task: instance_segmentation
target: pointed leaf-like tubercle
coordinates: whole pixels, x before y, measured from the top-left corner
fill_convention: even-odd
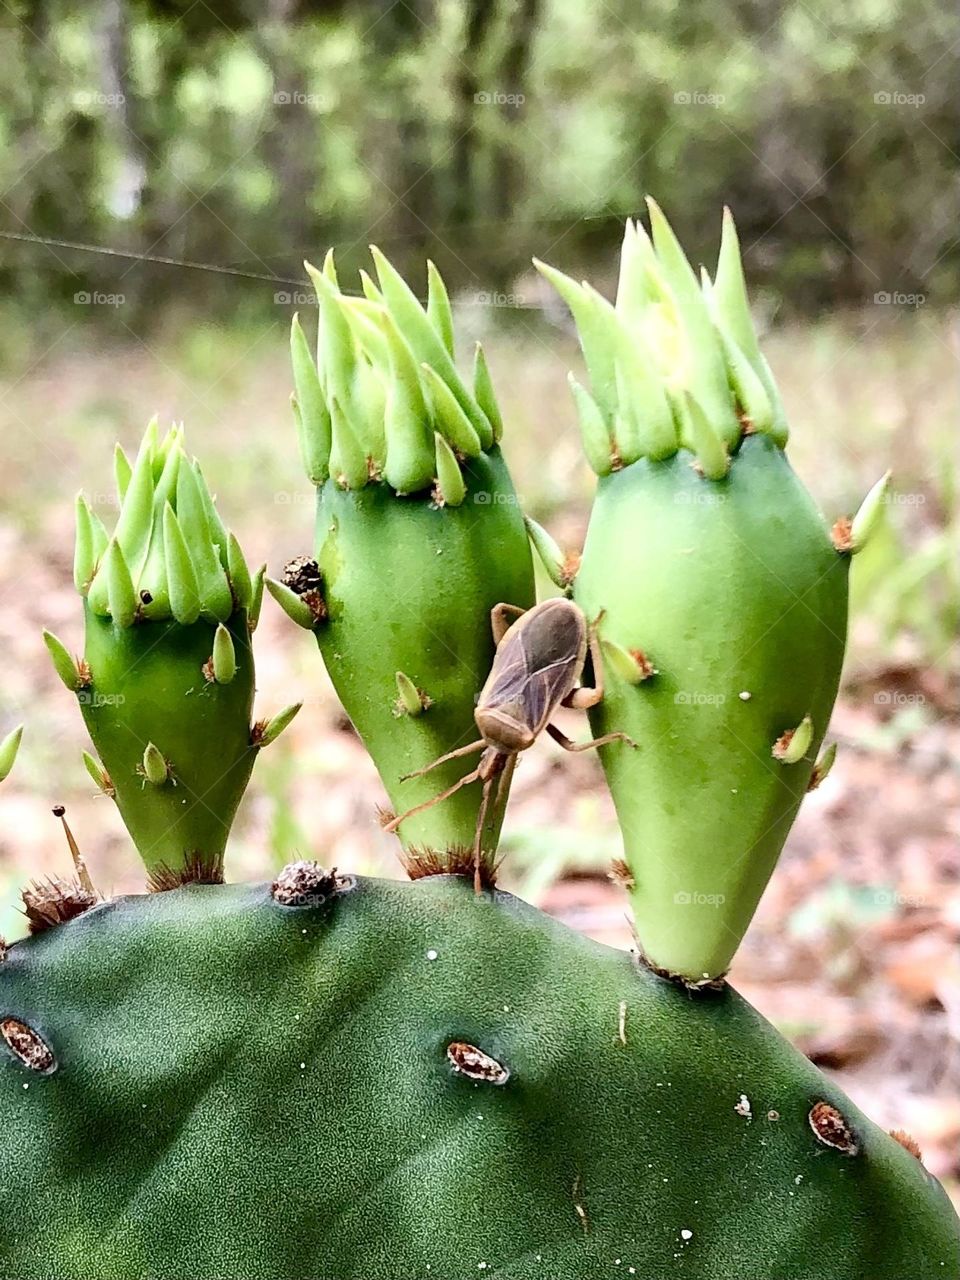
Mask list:
[[[591,383],[591,391],[607,422],[612,421],[618,406],[616,379],[616,356],[617,344],[607,316],[598,310],[594,300],[598,295],[591,296],[584,287],[565,274],[535,258],[534,266],[557,291],[572,313]]]
[[[112,781],[103,766],[90,752],[82,750],[82,760],[87,772],[94,783],[103,794],[112,797],[116,794]]]
[[[503,419],[497,402],[493,384],[482,345],[476,342],[473,375],[473,391],[475,399],[492,425],[495,444],[500,442],[503,432]]]
[[[173,500],[176,493],[181,464],[186,461],[182,445],[182,433],[172,430],[167,439],[169,445],[165,453],[162,469],[156,480],[153,501],[152,520],[158,512],[162,512],[165,503]]]
[[[772,754],[774,758],[784,764],[794,764],[800,762],[808,752],[813,739],[814,727],[810,716],[806,715],[795,729],[784,732],[773,745]]]
[[[42,634],[43,639],[52,661],[57,674],[67,689],[72,692],[77,692],[88,683],[83,677],[76,661],[59,638],[50,631],[45,629]]]
[[[482,451],[481,440],[473,425],[444,379],[431,365],[424,363],[422,369],[434,416],[434,425],[454,448],[469,457],[478,457]]]
[[[650,661],[640,651],[630,651],[611,639],[601,638],[601,647],[605,663],[612,672],[626,683],[633,685],[638,685],[657,673]]]
[[[165,784],[170,776],[169,765],[161,752],[152,742],[148,742],[142,757],[142,772],[145,779],[151,784],[157,786]]]
[[[768,435],[774,429],[774,411],[763,382],[746,356],[723,326],[717,326],[722,341],[729,381],[741,409],[753,430]]]
[[[614,468],[615,459],[619,462],[619,454],[609,432],[602,412],[589,393],[570,372],[568,380],[577,410],[585,456],[590,466],[598,476],[608,475]]]
[[[232,637],[226,626],[222,622],[217,625],[214,637],[211,659],[211,665],[214,681],[220,685],[229,684],[234,679],[237,669],[236,653]]]
[[[132,471],[115,530],[113,539],[119,546],[130,565],[138,564],[146,553],[153,520],[155,479],[154,472],[155,455],[146,445],[148,440],[145,436]]]
[[[184,625],[190,625],[199,618],[201,609],[200,596],[196,570],[179,522],[173,508],[167,503],[163,516],[164,555],[166,567],[171,611],[176,621]]]
[[[267,576],[264,581],[268,591],[292,621],[306,630],[313,630],[317,623],[317,619],[307,603],[303,598],[283,583]]]
[[[561,588],[567,588],[570,581],[566,571],[568,563],[559,546],[547,530],[530,517],[525,515],[524,521],[529,539],[548,575],[555,585]]]
[[[446,346],[418,300],[404,280],[378,248],[370,246],[385,304],[397,326],[420,362],[429,364],[441,377],[449,391],[471,423],[485,449],[493,444],[493,429],[486,416],[470,394],[463,382]]]
[[[202,615],[210,620],[224,621],[233,613],[234,601],[226,571],[221,562],[208,519],[208,509],[201,492],[202,480],[193,466],[186,464],[180,468],[176,488],[176,516],[196,574]],[[223,529],[223,549],[226,554],[227,535]]]
[[[619,454],[624,464],[634,461],[641,455],[657,460],[672,456],[678,449],[677,434],[669,401],[652,355],[639,332],[629,332],[605,299],[588,287],[588,292],[595,297],[598,308],[607,310],[615,345],[618,406],[617,421],[622,425],[615,429]]]
[[[396,682],[398,693],[397,708],[400,713],[414,717],[420,715],[426,708],[423,697],[414,682],[402,671],[396,671]]]
[[[247,564],[238,540],[232,531],[228,533],[227,551],[228,573],[233,596],[238,607],[249,611],[252,601],[252,582]]]
[[[850,549],[852,555],[861,551],[876,531],[882,519],[891,481],[892,472],[888,471],[874,485],[867,494],[852,521],[850,537]]]
[[[14,766],[21,742],[23,730],[22,724],[15,728],[0,741],[0,782],[6,779]]]
[[[334,398],[331,403],[332,440],[330,460],[330,473],[335,482],[343,488],[352,489],[361,489],[369,480],[369,471],[366,454],[351,427],[338,399]]]
[[[326,392],[328,407],[331,399],[335,397],[343,403],[349,403],[350,389],[356,363],[356,351],[349,324],[339,303],[337,290],[327,277],[306,263],[308,272],[315,288],[320,316],[318,335],[318,377]]]
[[[712,480],[719,480],[727,474],[730,460],[723,440],[698,401],[688,392],[683,392],[683,418],[689,437],[689,445],[697,455],[698,463],[705,477]]]
[[[291,329],[291,355],[299,415],[299,440],[303,464],[309,479],[316,485],[322,484],[328,473],[331,438],[330,417],[318,372],[298,316],[294,315]]]
[[[114,449],[114,474],[118,500],[122,504],[128,488],[132,473],[132,466],[125,452],[118,441]]]
[[[369,301],[379,304],[383,304],[383,295],[377,287],[372,278],[366,270],[361,269],[359,273],[364,296]]]
[[[717,316],[736,344],[759,374],[760,352],[749,304],[737,231],[731,210],[726,206],[723,216],[721,241],[712,299]]]
[[[629,329],[635,329],[641,325],[647,308],[654,299],[654,293],[650,286],[647,262],[652,252],[645,230],[628,218],[625,225],[625,231],[621,249],[620,265],[616,301],[616,312]]]
[[[814,766],[807,788],[807,792],[815,790],[820,786],[829,774],[835,762],[837,754],[837,742],[832,742],[824,750]]]
[[[428,286],[427,315],[440,337],[451,358],[455,356],[453,318],[451,306],[446,287],[440,272],[432,261],[427,260]]]
[[[262,607],[263,596],[266,573],[266,564],[262,564],[252,578],[250,602],[248,609],[248,628],[251,634],[255,631],[258,624]]]
[[[382,315],[381,328],[388,347],[390,368],[384,417],[386,448],[384,479],[400,494],[417,492],[430,484],[434,474],[434,434],[421,383],[419,370],[414,356],[389,312]]]
[[[99,553],[96,549],[91,512],[82,494],[78,494],[76,501],[76,530],[74,556],[74,581],[77,591],[82,595],[86,595],[96,570]]]
[[[132,625],[136,618],[138,601],[127,562],[115,536],[109,543],[104,559],[104,569],[106,577],[107,597],[109,613],[116,625],[126,628]]]
[[[435,433],[435,444],[436,478],[440,497],[444,505],[458,507],[462,504],[466,496],[466,485],[456,456],[444,437]]]
[[[302,706],[302,701],[288,706],[255,729],[254,740],[254,745],[264,747],[269,745],[276,740],[297,714]]]
[[[188,465],[192,466],[199,494],[205,511],[208,529],[211,537],[218,549],[221,562],[225,570],[228,571],[228,537],[226,529],[217,510],[214,498],[206,481],[199,461],[195,457]]]

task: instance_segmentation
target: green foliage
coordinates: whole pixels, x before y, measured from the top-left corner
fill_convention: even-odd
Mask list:
[[[13,947],[0,970],[5,1039],[0,1056],[0,1270],[18,1280],[192,1279],[198,1276],[295,1280],[307,1275],[352,1280],[499,1275],[515,1280],[575,1280],[606,1274],[734,1280],[750,1275],[789,1275],[792,1280],[942,1280],[960,1268],[958,1222],[943,1191],[913,1156],[882,1132],[732,991],[690,996],[506,895],[478,898],[462,880],[440,877],[405,886],[374,880],[347,881],[316,907],[301,876],[281,876],[302,907],[272,902],[268,886],[194,887],[112,903]],[[833,1147],[816,1137],[809,1116],[824,1102],[840,1114]],[[481,1050],[500,1083],[475,1078],[459,1044]]]

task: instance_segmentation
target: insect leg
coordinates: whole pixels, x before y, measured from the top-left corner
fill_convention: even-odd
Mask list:
[[[588,641],[594,678],[594,686],[582,686],[572,691],[563,701],[563,705],[576,709],[584,710],[596,705],[602,700],[604,692],[604,673],[602,652],[599,638],[598,629],[605,610],[601,610],[589,627],[588,634]]]
[[[383,827],[384,831],[390,832],[395,831],[402,822],[444,800],[456,792],[464,786],[477,780],[480,776],[479,768],[465,775],[449,788],[428,800],[410,809],[401,815],[393,819]]]
[[[491,624],[494,642],[498,645],[511,624],[508,619],[513,620],[525,613],[525,609],[507,603],[501,602],[494,606],[491,612]]]
[[[484,781],[480,808],[478,815],[474,849],[474,889],[477,896],[482,892],[481,873],[481,867],[483,832],[495,777],[490,776]]]
[[[400,782],[424,775],[438,766],[453,759],[467,755],[484,748],[487,744],[481,739],[462,747],[454,750],[438,758],[423,768],[401,777]]]
[[[545,727],[550,736],[565,750],[571,752],[579,752],[605,745],[614,741],[622,741],[633,747],[638,746],[627,734],[618,731],[607,734],[582,744],[575,743],[553,725],[548,723]]]

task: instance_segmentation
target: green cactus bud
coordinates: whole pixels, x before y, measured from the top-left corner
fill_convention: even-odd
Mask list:
[[[475,349],[473,384],[473,392],[477,403],[491,424],[495,443],[500,441],[503,433],[503,421],[497,401],[491,376],[481,344],[477,342]]]
[[[461,506],[466,495],[466,487],[457,457],[443,436],[438,433],[435,435],[437,496],[439,501],[448,506]]]
[[[832,769],[837,755],[837,742],[832,742],[824,750],[813,769],[807,790],[812,791],[817,789],[827,777]]]
[[[61,640],[45,628],[42,634],[45,645],[51,657],[56,673],[69,691],[77,692],[89,684],[89,674],[77,659],[71,655]]]
[[[428,298],[426,314],[434,329],[440,337],[450,357],[453,358],[455,354],[453,317],[448,294],[442,277],[433,262],[428,260],[427,264],[428,280]]]
[[[331,440],[331,428],[330,415],[315,364],[310,352],[299,318],[295,314],[291,329],[291,353],[299,419],[299,438],[303,465],[312,483],[321,485],[328,474]]]
[[[326,351],[327,331],[321,323],[318,368],[328,370],[341,359],[346,383],[363,363],[382,389],[384,450],[367,453],[358,444],[362,417],[353,400],[343,409],[327,375],[321,378],[334,425],[329,479],[318,489],[316,560],[322,580],[325,614],[322,627],[297,591],[270,589],[295,622],[314,629],[333,685],[373,757],[397,814],[452,786],[471,766],[471,761],[451,761],[425,777],[401,779],[475,736],[474,705],[495,656],[489,612],[501,601],[527,608],[534,602],[532,560],[519,505],[494,437],[501,425],[488,369],[478,356],[471,395],[451,362],[444,296],[434,270],[426,310],[379,251],[374,251],[381,290],[364,277],[363,323],[343,321],[352,345],[346,349],[342,329],[332,332],[333,353]],[[420,856],[438,866],[475,841],[482,789],[476,785],[404,822],[397,832],[413,865]],[[433,702],[429,715],[396,715],[398,673],[421,672]],[[490,809],[483,835],[484,852],[492,859],[508,789],[505,784]],[[340,310],[356,308],[357,299],[341,299]],[[368,321],[378,329],[383,345],[373,340]]]
[[[299,712],[303,704],[299,702],[288,706],[271,718],[257,723],[254,727],[252,735],[252,744],[259,748],[266,747],[275,741]]]
[[[852,521],[850,531],[850,554],[856,554],[862,550],[876,531],[882,521],[891,481],[892,474],[889,470],[874,485],[867,494]]]
[[[210,666],[210,670],[213,678],[218,684],[223,685],[229,684],[235,677],[237,669],[236,654],[231,634],[223,623],[219,623],[215,631]]]
[[[168,763],[160,751],[152,742],[148,742],[144,750],[142,758],[141,771],[146,781],[155,786],[165,785],[170,779],[171,771]]]
[[[569,568],[568,559],[564,555],[557,543],[545,529],[530,517],[525,516],[524,521],[530,541],[552,582],[563,590],[570,585]]]
[[[396,676],[396,681],[398,697],[395,706],[395,714],[401,715],[420,716],[431,704],[431,700],[419,690],[412,680],[403,671],[397,671]]]
[[[320,620],[304,599],[298,594],[285,584],[269,577],[265,577],[265,587],[291,620],[304,629],[312,631]]]
[[[90,777],[101,792],[109,797],[114,797],[115,791],[111,779],[101,763],[90,753],[84,750],[82,754],[83,763]]]
[[[176,892],[123,897],[12,945],[0,972],[0,1214],[6,1275],[17,1280],[220,1277],[271,1280],[350,1276],[371,1280],[454,1280],[489,1275],[510,1280],[692,1277],[709,1280],[953,1280],[960,1272],[960,1222],[940,1182],[732,990],[705,992],[695,999],[505,893],[477,897],[461,879],[434,876],[411,884],[338,877],[310,863],[285,868],[273,885],[196,885]],[[277,1114],[293,1098],[297,1122],[278,1123]],[[69,1152],[69,1194],[52,1193],[62,1182]]]
[[[679,430],[673,456],[655,458],[647,443],[632,466],[604,467],[595,427],[584,439],[589,458],[601,476],[573,595],[589,619],[603,614],[602,649],[613,677],[590,719],[596,735],[623,731],[641,746],[637,753],[602,747],[601,756],[622,825],[638,939],[650,964],[695,984],[724,973],[769,877],[812,774],[814,757],[837,693],[846,627],[848,558],[836,555],[822,518],[782,456],[776,404],[744,338],[745,313],[730,278],[740,267],[727,233],[718,282],[705,298],[661,213],[653,209],[653,250],[635,230],[626,237],[617,312],[621,326],[640,333],[661,375]],[[726,817],[706,843],[698,824],[703,805]],[[771,749],[789,725],[798,726],[788,750],[793,763],[771,758]],[[633,653],[656,655],[657,679],[638,679]],[[615,423],[622,419],[635,392],[620,378]],[[623,339],[609,331],[604,341],[616,352]],[[739,350],[722,340],[717,316]],[[698,789],[698,804],[688,802],[692,779]],[[737,407],[751,420],[741,431]],[[730,421],[738,423],[732,448]]]
[[[77,563],[88,563],[91,528],[94,548],[101,541],[106,549],[87,588],[84,659],[78,664],[55,637],[44,635],[60,679],[78,695],[82,713],[102,763],[85,756],[86,768],[97,785],[115,798],[122,817],[153,879],[163,885],[219,873],[228,832],[257,755],[250,743],[254,677],[249,628],[257,613],[262,582],[252,581],[238,542],[225,530],[199,465],[184,454],[182,429],[174,428],[160,442],[154,422],[148,427],[129,478],[112,539],[79,514]],[[168,778],[166,760],[174,762],[175,776]]]
[[[0,742],[0,783],[8,777],[14,766],[22,738],[23,728],[21,724],[8,733]]]

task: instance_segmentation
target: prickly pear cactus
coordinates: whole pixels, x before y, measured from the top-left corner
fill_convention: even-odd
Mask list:
[[[47,631],[44,636],[59,676],[76,696],[100,759],[85,755],[86,766],[97,785],[115,801],[145,863],[158,882],[188,878],[221,879],[224,845],[259,749],[276,735],[277,724],[251,724],[255,674],[250,640],[262,593],[262,573],[252,580],[236,538],[225,531],[198,464],[184,453],[181,428],[174,428],[160,441],[154,421],[148,428],[132,468],[118,446],[116,468],[120,513],[111,537],[81,495],[77,501],[75,584],[85,601],[85,645],[82,660],[72,657],[63,643]]]
[[[641,968],[628,956],[588,941],[508,895],[479,896],[457,877],[435,877],[410,885],[334,879],[301,864],[270,886],[194,886],[148,897],[119,899],[11,948],[0,969],[0,1133],[0,1273],[9,1280],[429,1280],[586,1280],[602,1276],[746,1280],[940,1280],[960,1274],[958,1223],[942,1190],[917,1159],[876,1127],[731,990],[690,995]]]
[[[574,311],[591,381],[590,392],[574,382],[586,452],[600,480],[573,594],[589,617],[600,617],[609,678],[603,701],[590,715],[597,734],[623,729],[640,745],[637,753],[603,749],[603,761],[623,833],[629,890],[640,944],[652,964],[693,983],[714,980],[726,970],[770,876],[805,791],[822,776],[814,768],[838,688],[846,633],[850,531],[831,532],[783,455],[787,432],[781,402],[750,321],[734,223],[727,214],[716,278],[698,282],[662,213],[651,203],[652,242],[639,224],[627,223],[616,306],[550,268],[541,267]]]
[[[267,581],[268,588],[296,621],[315,632],[332,682],[370,752],[398,815],[431,798],[472,769],[472,761],[450,761],[423,778],[401,779],[477,737],[473,707],[495,655],[489,613],[500,601],[526,608],[534,602],[532,562],[523,518],[499,445],[502,424],[482,351],[477,349],[472,388],[468,388],[454,365],[453,326],[446,290],[431,263],[426,309],[384,257],[374,251],[379,285],[363,276],[364,298],[347,296],[338,287],[331,255],[320,273],[310,268],[321,312],[316,364],[297,320],[292,333],[295,404],[304,463],[318,490],[315,563],[293,562],[283,582]],[[481,791],[474,785],[402,823],[399,829],[410,871],[441,864],[448,853],[474,845]],[[482,842],[488,864],[493,858],[508,788],[491,808]]]

